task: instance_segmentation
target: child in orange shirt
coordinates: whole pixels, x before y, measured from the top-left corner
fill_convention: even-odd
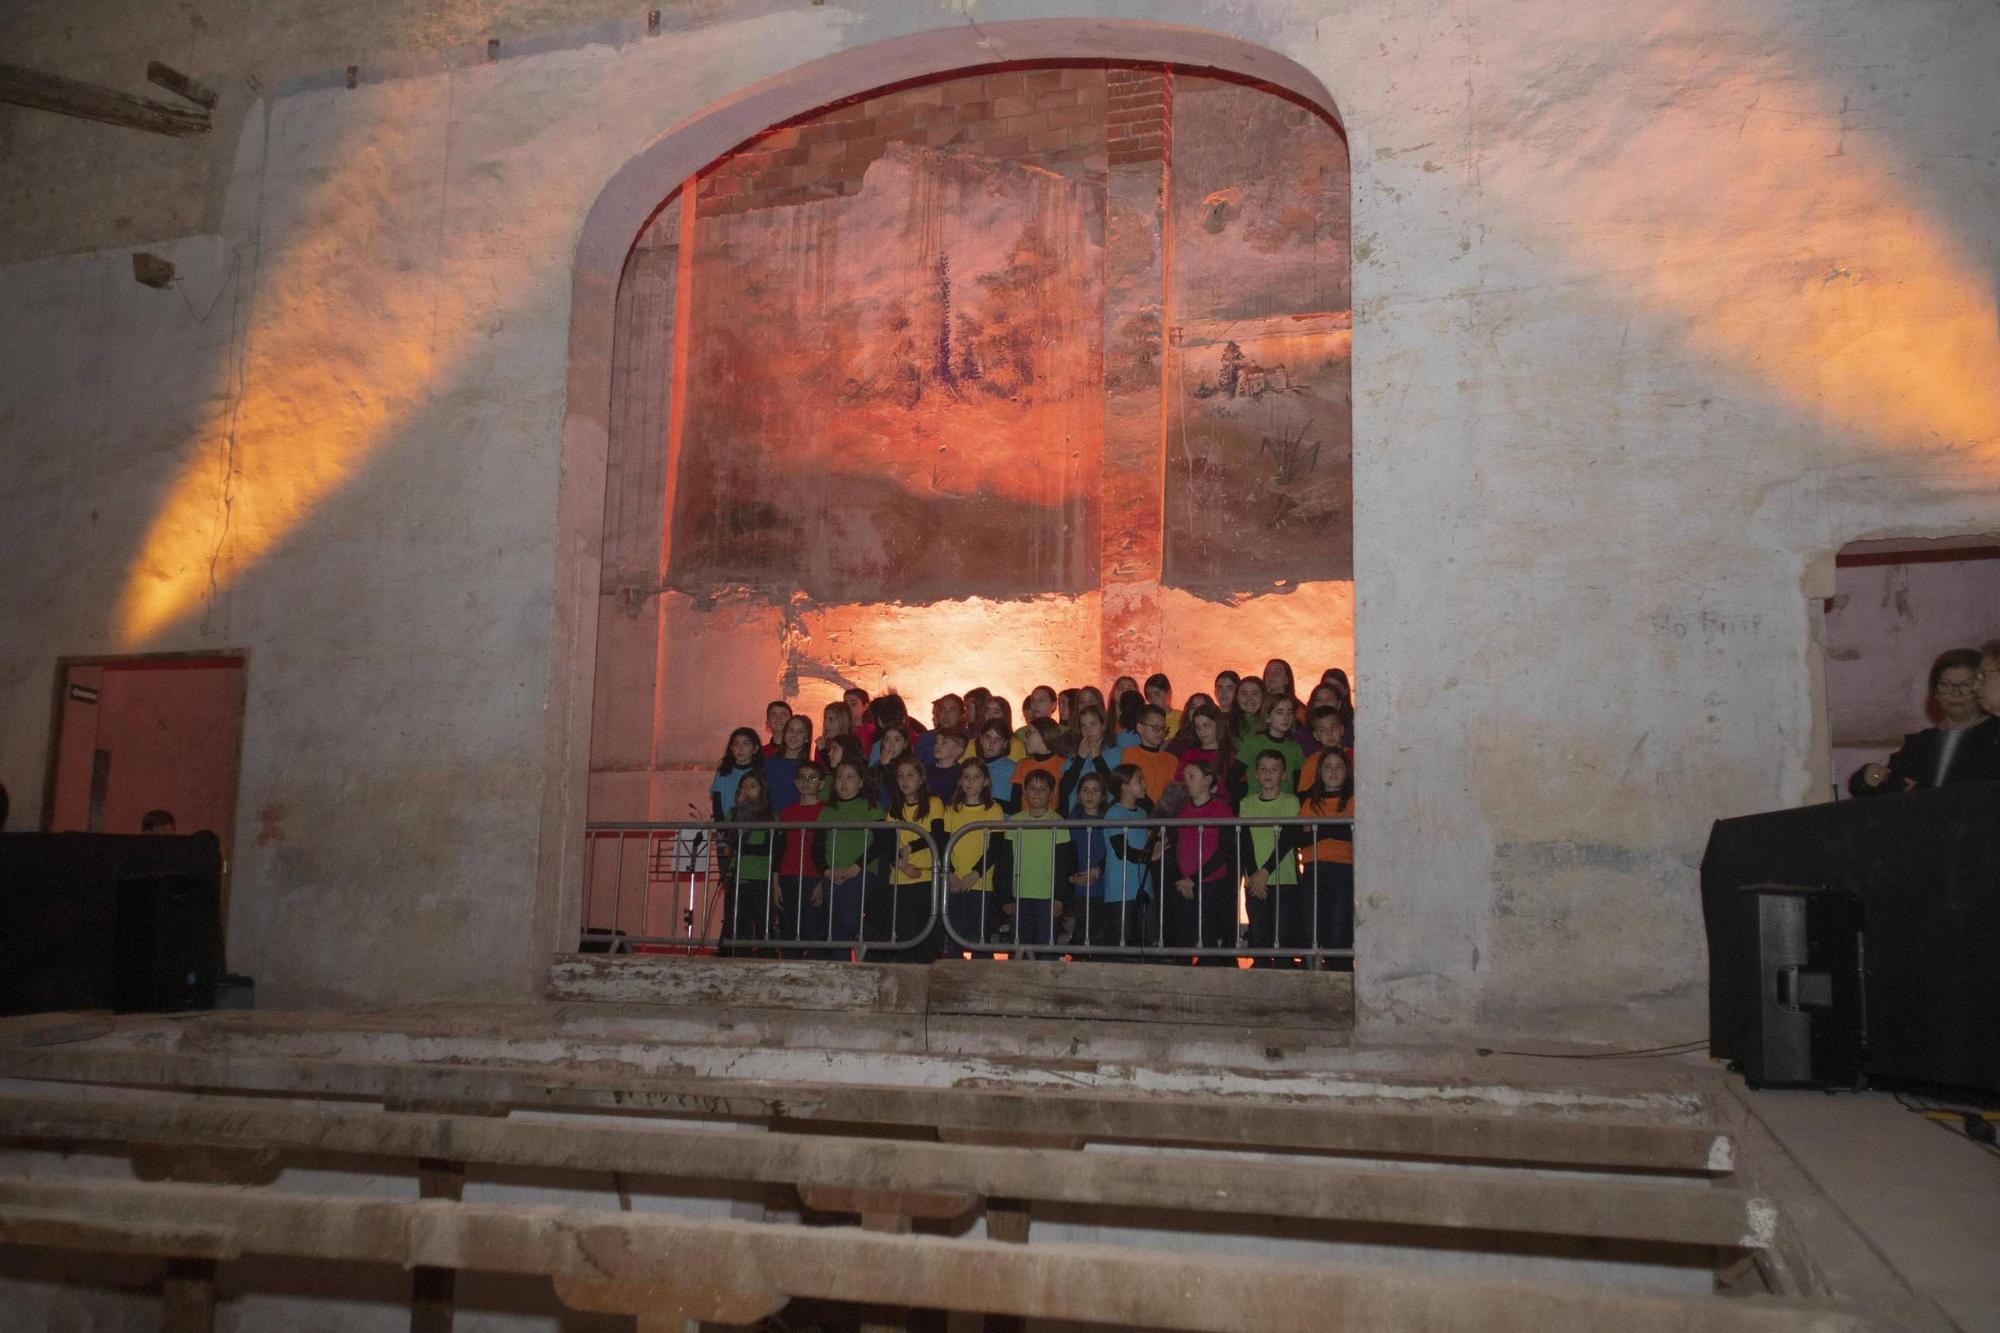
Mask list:
[[[1354,877],[1352,824],[1328,824],[1306,830],[1308,840],[1301,850],[1302,885],[1309,889],[1309,908],[1313,913],[1313,942],[1318,948],[1353,948]],[[1352,775],[1343,752],[1336,746],[1321,751],[1315,766],[1315,779],[1301,798],[1301,817],[1350,819],[1354,809]],[[1328,970],[1352,971],[1352,958],[1322,959],[1321,966]]]

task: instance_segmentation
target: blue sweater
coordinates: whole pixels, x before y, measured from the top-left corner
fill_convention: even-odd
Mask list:
[[[1107,847],[1104,878],[1104,899],[1108,903],[1129,901],[1149,893],[1152,866],[1148,836],[1156,831],[1142,827],[1118,824],[1119,819],[1142,819],[1150,816],[1146,812],[1114,804],[1105,814],[1106,827],[1104,831]]]

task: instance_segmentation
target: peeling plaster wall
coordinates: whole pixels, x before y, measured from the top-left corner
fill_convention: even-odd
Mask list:
[[[1355,541],[1361,768],[1360,1004],[1374,1034],[1479,1030],[1667,1040],[1700,1032],[1702,966],[1693,871],[1712,818],[1816,798],[1828,776],[1814,695],[1816,570],[1848,540],[2000,528],[2000,328],[1994,312],[2000,193],[1991,108],[2000,12],[1984,0],[1694,2],[1651,7],[1387,0],[1348,4],[983,0],[980,29],[1021,17],[1127,15],[1225,32],[1297,59],[1335,92],[1353,156]],[[266,92],[202,208],[161,212],[156,249],[181,266],[181,292],[134,286],[122,250],[0,269],[0,294],[24,331],[0,350],[9,483],[0,500],[0,767],[21,824],[43,781],[53,663],[59,653],[233,648],[249,655],[232,958],[276,1004],[527,993],[555,936],[535,876],[552,650],[592,591],[554,586],[571,263],[586,210],[617,166],[697,108],[819,56],[914,31],[965,25],[958,10],[898,1],[862,8],[708,6],[652,40],[642,25],[485,64],[444,52],[422,73]],[[93,166],[14,131],[10,176],[47,163],[78,225],[17,224],[18,254],[75,236],[144,235],[101,214],[173,178],[136,149]],[[353,6],[295,11],[315,42]]]

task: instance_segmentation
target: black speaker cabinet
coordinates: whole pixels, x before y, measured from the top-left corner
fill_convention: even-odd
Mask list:
[[[0,1013],[15,1014],[70,1009],[112,1009],[129,1012],[212,1008],[222,969],[220,915],[220,848],[213,833],[175,837],[74,834],[0,834]]]
[[[221,973],[219,905],[213,884],[196,875],[184,873],[125,875],[115,882],[116,904],[112,1008],[119,1012],[167,1012],[213,1008]]]
[[[1863,933],[1860,902],[1853,894],[1817,887],[1759,884],[1744,887],[1739,898],[1739,920],[1744,939],[1737,1003],[1749,1022],[1741,1057],[1746,1083],[1759,1088],[1855,1088],[1862,1084],[1864,1021],[1862,986]]]
[[[1968,784],[1937,790],[1880,796],[1721,820],[1714,825],[1702,867],[1702,891],[1710,958],[1711,1054],[1749,1066],[1764,1037],[1761,995],[1743,979],[1756,964],[1757,931],[1744,925],[1744,889],[1759,884],[1820,885],[1858,898],[1865,920],[1863,1073],[1872,1084],[1957,1089],[2000,1097],[2000,987],[1992,982],[1993,961],[2000,956],[2000,784]],[[1797,1018],[1778,1017],[1777,1026],[1798,1027]],[[1806,1016],[1809,1025],[1826,1023],[1817,1011]]]

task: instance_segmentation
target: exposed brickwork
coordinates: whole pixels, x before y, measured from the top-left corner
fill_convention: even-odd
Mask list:
[[[1123,68],[1106,71],[1107,95],[1106,119],[1108,164],[1113,166],[1166,160],[1171,140],[1172,75],[1170,71]]]
[[[857,192],[867,169],[893,141],[956,148],[1035,165],[1071,176],[1101,176],[1107,166],[1112,81],[1129,72],[1099,68],[1056,67],[1008,70],[909,87],[839,106],[806,120],[775,128],[705,172],[697,189],[698,211],[707,216],[794,204]],[[1141,123],[1156,154],[1164,148],[1164,79],[1158,72],[1130,71],[1141,82],[1126,93],[1130,109],[1153,108]],[[1119,131],[1137,152],[1143,147],[1122,125]]]

